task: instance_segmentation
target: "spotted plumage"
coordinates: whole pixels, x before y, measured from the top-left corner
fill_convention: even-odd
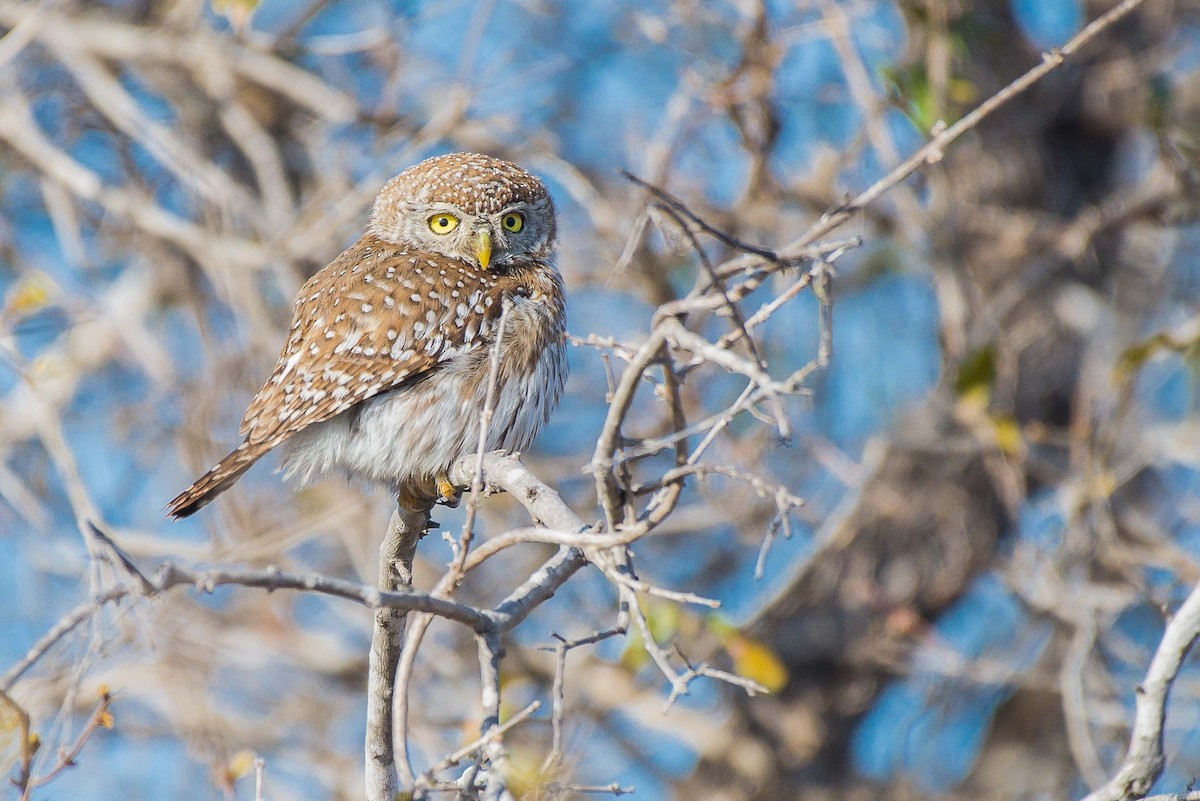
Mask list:
[[[454,154],[423,161],[390,181],[377,197],[367,234],[307,282],[298,294],[288,337],[271,376],[250,403],[240,427],[244,442],[167,507],[175,518],[190,515],[226,489],[270,449],[283,445],[285,473],[302,481],[335,469],[391,488],[413,503],[437,499],[448,467],[478,445],[478,419],[486,398],[489,358],[506,302],[509,306],[501,345],[496,398],[487,449],[526,449],[557,403],[565,378],[563,288],[553,261],[555,227],[552,203],[541,181],[517,166],[478,154]]]

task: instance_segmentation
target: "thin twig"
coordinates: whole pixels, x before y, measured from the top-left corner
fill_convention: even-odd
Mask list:
[[[714,609],[721,607],[721,602],[715,599],[708,598],[691,593],[670,590],[661,588],[612,570],[604,570],[606,576],[616,584],[624,586],[641,593],[683,604],[692,604]]]
[[[464,566],[469,553],[474,532],[474,526],[484,485],[484,461],[497,395],[503,342],[509,313],[512,307],[512,300],[506,296],[502,302],[502,310],[498,321],[496,337],[490,352],[484,405],[479,418],[479,432],[475,457],[475,467],[471,480],[466,512],[461,534],[450,570],[450,587],[457,587],[464,575]]]
[[[1166,722],[1168,694],[1186,656],[1200,635],[1200,585],[1196,585],[1168,623],[1142,683],[1135,689],[1136,699],[1134,724],[1127,756],[1116,774],[1102,787],[1086,796],[1084,801],[1123,801],[1140,798],[1147,793],[1161,774],[1165,765],[1163,741]]]
[[[102,727],[107,728],[111,726],[110,707],[113,698],[107,689],[101,689],[99,702],[71,745],[59,751],[55,763],[46,773],[36,777],[28,777],[22,787],[22,801],[27,801],[34,789],[48,784],[66,770],[75,766],[79,755],[96,730]]]
[[[982,122],[1001,107],[1026,91],[1051,72],[1063,66],[1069,58],[1106,30],[1144,4],[1147,0],[1124,0],[1091,22],[1060,48],[1043,53],[1041,62],[989,97],[955,123],[940,131],[896,167],[849,202],[826,215],[797,240],[778,251],[779,258],[786,259],[825,236],[849,220],[856,213],[877,200],[897,185],[928,165],[941,160],[947,147]]]
[[[569,783],[552,782],[545,786],[546,791],[552,798],[561,793],[604,794],[610,794],[616,796],[631,794],[635,792],[635,787],[625,787],[615,782],[607,785],[588,785]]]
[[[774,251],[747,243],[732,236],[718,228],[708,223],[689,209],[687,205],[673,195],[649,182],[644,180],[627,170],[622,170],[621,173],[625,178],[649,191],[658,198],[667,206],[688,219],[698,227],[732,249],[758,256],[773,262],[781,262],[780,257]]]
[[[559,641],[553,648],[556,655],[556,669],[551,691],[553,701],[552,716],[552,738],[551,747],[540,769],[543,774],[560,765],[563,759],[563,727],[565,696],[565,679],[567,654],[575,648],[600,642],[614,636],[624,635],[627,630],[627,624],[623,625],[619,623],[617,627],[603,631],[598,631],[589,636],[572,640],[567,640],[556,634],[552,635]]]
[[[458,764],[474,754],[490,742],[498,740],[507,732],[527,719],[541,707],[541,701],[535,700],[501,724],[494,726],[466,745],[448,755],[427,770],[423,777],[431,782],[434,775]]]
[[[265,760],[261,757],[256,757],[254,761],[255,771],[255,793],[254,797],[255,801],[264,801],[263,791],[264,787],[265,771]]]
[[[1085,695],[1084,680],[1090,654],[1095,644],[1096,632],[1095,613],[1089,608],[1084,608],[1063,661],[1059,674],[1067,742],[1077,767],[1090,790],[1096,790],[1108,780],[1092,737]]]

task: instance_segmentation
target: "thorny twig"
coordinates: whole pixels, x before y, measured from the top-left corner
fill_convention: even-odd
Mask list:
[[[563,761],[562,733],[564,716],[566,660],[568,653],[575,648],[600,642],[615,636],[624,636],[627,631],[627,622],[619,622],[614,628],[595,632],[591,635],[568,641],[557,634],[552,635],[559,641],[553,648],[556,655],[556,667],[551,692],[553,706],[552,713],[552,736],[551,747],[542,765],[542,773],[547,773]]]

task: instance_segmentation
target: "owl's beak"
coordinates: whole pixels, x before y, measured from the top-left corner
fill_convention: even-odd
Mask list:
[[[476,235],[475,252],[479,265],[486,270],[491,260],[492,246],[492,240],[490,231],[485,228],[479,230]]]

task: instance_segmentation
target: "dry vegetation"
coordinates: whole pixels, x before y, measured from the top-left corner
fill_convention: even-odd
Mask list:
[[[1162,422],[1147,411],[1136,382],[1152,360],[1197,352],[1200,317],[1171,314],[1197,293],[1176,277],[1195,207],[1196,78],[1171,61],[1193,9],[1159,0],[1096,5],[1093,22],[1065,47],[1043,56],[1025,44],[1002,3],[907,3],[908,45],[895,74],[921,75],[925,93],[899,98],[928,135],[910,156],[897,138],[893,107],[852,36],[866,4],[815,2],[805,26],[777,29],[760,2],[733,10],[738,53],[722,71],[685,69],[655,133],[640,145],[625,178],[574,165],[549,135],[517,136],[511,109],[492,113],[466,78],[436,93],[412,86],[429,74],[398,27],[306,38],[319,2],[265,33],[253,24],[233,32],[195,3],[85,5],[0,2],[1,265],[8,290],[0,330],[6,390],[0,398],[0,517],[24,578],[1,595],[41,625],[0,679],[0,762],[21,797],[47,797],[66,771],[122,775],[95,744],[170,736],[228,797],[268,796],[363,797],[363,753],[341,729],[367,725],[367,797],[546,798],[632,791],[595,770],[620,755],[688,799],[928,797],[909,776],[871,784],[851,765],[851,733],[891,679],[928,669],[934,622],[984,573],[997,576],[1048,634],[1043,655],[1024,671],[948,657],[935,665],[953,705],[957,678],[1009,688],[971,771],[954,791],[978,800],[1094,790],[1089,799],[1143,798],[1162,771],[1167,695],[1200,628],[1197,556],[1177,541],[1177,519],[1200,520],[1195,495],[1171,503],[1156,482],[1165,464],[1200,464],[1196,416]],[[185,477],[222,453],[236,414],[279,349],[293,292],[353,236],[382,181],[432,149],[474,149],[513,159],[550,179],[574,211],[560,261],[575,296],[609,293],[624,316],[600,334],[572,321],[575,374],[550,445],[520,458],[481,454],[456,468],[469,497],[422,541],[426,520],[390,513],[388,498],[333,480],[294,493],[263,470],[180,529],[159,520],[159,507]],[[921,264],[937,299],[942,373],[924,399],[859,454],[847,454],[812,425],[811,410],[838,331],[837,306],[885,263]],[[860,131],[844,149],[780,171],[780,60],[811,36],[829,40]],[[745,168],[732,203],[714,203],[679,155],[694,133],[717,120],[735,134]],[[797,527],[807,543],[774,569],[771,591],[739,625],[712,616],[714,588],[734,574],[772,574],[773,547]],[[1141,681],[1134,717],[1120,703],[1133,689],[1115,666],[1122,614],[1143,608],[1171,611],[1155,654],[1133,654]],[[680,3],[624,20],[653,40],[719,25],[702,4]],[[1061,543],[1038,549],[1015,533],[1033,495],[1065,498]],[[686,775],[660,772],[622,721],[697,755]],[[471,11],[458,75],[469,75],[495,3]],[[838,503],[809,503],[797,488],[819,472],[842,487]],[[41,221],[63,263],[51,268],[19,233]],[[722,688],[706,707],[675,702],[707,680]],[[1136,182],[1117,174],[1131,142],[1145,150]],[[1154,76],[1171,70],[1173,104],[1154,106]],[[992,29],[960,48],[965,18]],[[364,104],[355,68],[378,78]]]

